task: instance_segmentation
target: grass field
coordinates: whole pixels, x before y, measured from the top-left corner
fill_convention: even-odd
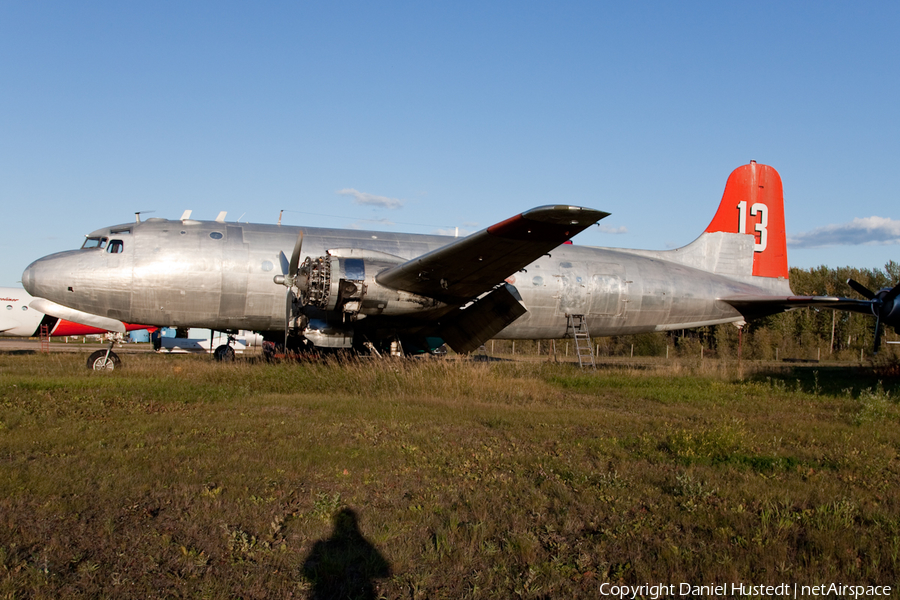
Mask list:
[[[0,353],[0,598],[330,598],[599,598],[604,584],[873,584],[900,587],[900,416],[896,378],[889,368],[767,367],[702,362],[609,363],[594,373],[542,362],[427,361],[279,364],[246,361],[224,366],[196,356],[128,355],[124,368],[108,374],[87,372],[82,354],[35,355]]]

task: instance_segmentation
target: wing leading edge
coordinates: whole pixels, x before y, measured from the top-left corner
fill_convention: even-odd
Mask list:
[[[508,277],[593,224],[606,217],[609,213],[586,208],[570,206],[542,206],[525,212],[435,250],[379,273],[375,279],[381,285],[422,295],[452,304],[465,303],[492,289]]]

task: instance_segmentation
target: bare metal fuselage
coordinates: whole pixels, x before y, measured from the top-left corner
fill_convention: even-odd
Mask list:
[[[217,330],[283,331],[285,324],[285,288],[272,280],[283,271],[283,253],[289,254],[301,229],[304,233],[303,256],[317,256],[348,249],[364,249],[408,260],[448,244],[454,237],[250,224],[152,219],[148,221],[99,230],[88,237],[110,240],[102,246],[51,255],[34,262],[23,275],[23,282],[31,294],[92,314],[145,325],[202,327]],[[728,296],[791,293],[786,280],[774,281],[751,276],[752,236],[720,233],[708,234],[680,250],[655,252],[562,245],[506,279],[515,287],[527,312],[496,336],[509,339],[561,338],[567,334],[567,314],[585,314],[592,335],[616,335],[742,321],[741,313],[717,299]],[[447,309],[438,306],[405,316],[372,315],[363,320],[384,330],[414,326],[425,329]],[[720,268],[709,269],[713,255]],[[732,249],[723,255],[719,247]]]

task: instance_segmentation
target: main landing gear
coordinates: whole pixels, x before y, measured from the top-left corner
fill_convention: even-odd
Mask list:
[[[229,344],[222,344],[215,348],[214,353],[214,359],[218,362],[233,362],[235,359],[235,351]],[[229,342],[232,336],[229,336]]]
[[[214,358],[216,362],[233,362],[235,359],[235,352],[232,346],[236,340],[236,336],[231,333],[227,333],[227,342],[216,347],[213,353]],[[211,330],[210,345],[212,343],[215,332]]]

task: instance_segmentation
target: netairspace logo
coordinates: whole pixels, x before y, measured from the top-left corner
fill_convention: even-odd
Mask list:
[[[830,596],[839,596],[849,598],[872,598],[891,596],[892,586],[862,585],[852,585],[840,583],[823,583],[815,585],[805,585],[794,583],[784,583],[777,585],[759,585],[743,583],[711,584],[696,585],[688,583],[664,584],[622,585],[603,583],[599,589],[602,596],[634,600],[640,598],[652,600],[682,596],[697,597],[714,597],[733,598],[743,596],[785,598],[795,598]]]

